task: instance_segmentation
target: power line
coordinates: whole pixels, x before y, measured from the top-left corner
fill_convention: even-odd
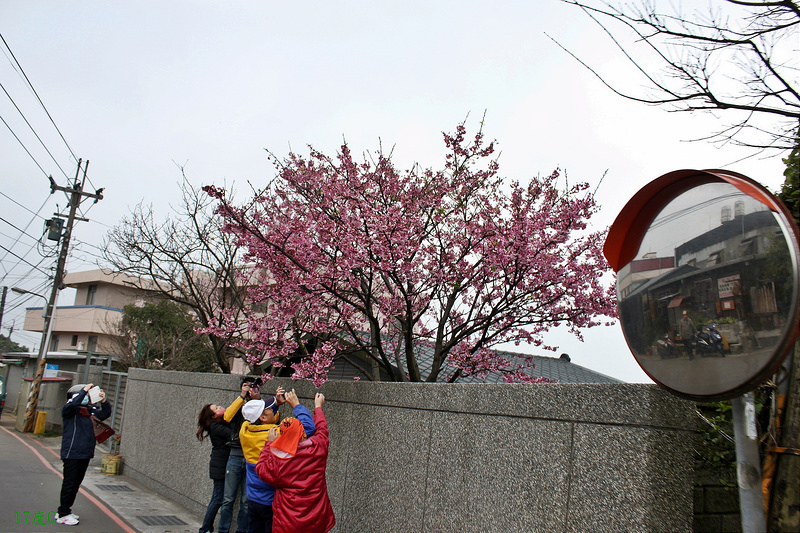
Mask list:
[[[650,227],[651,230],[680,218],[690,213],[696,212],[715,203],[721,202],[729,199],[744,196],[744,193],[737,191],[727,193],[692,205],[666,215],[660,216],[654,220]]]
[[[38,162],[36,159],[27,148],[21,140],[11,128],[2,116],[0,116],[0,119],[3,123],[9,130],[14,137],[33,161],[46,177],[49,177],[49,175]]]
[[[69,177],[50,151],[44,143],[38,134],[30,123],[27,118],[17,105],[14,100],[2,84],[0,82],[0,87],[12,103],[29,128],[50,157],[65,177],[69,178]]]
[[[90,210],[96,205],[97,205],[97,202],[93,202],[85,211],[81,209],[79,210],[81,217],[85,218],[89,218],[87,216]],[[92,220],[92,222],[94,222],[110,229],[113,227],[109,225],[99,221],[100,220]]]
[[[76,239],[75,240],[76,245],[84,245],[93,248],[98,251],[101,252],[105,251],[105,248],[87,242]]]
[[[36,242],[38,242],[38,239],[26,233],[21,233],[15,237],[10,235],[9,234],[2,231],[0,231],[0,236],[4,237],[9,240],[13,240],[18,241],[19,238],[23,236],[23,235]]]
[[[47,202],[49,196],[42,205],[37,212],[34,212],[28,208],[4,193],[0,190],[0,195],[4,196],[15,204],[31,213],[36,217],[37,216],[43,220],[47,220],[39,214],[39,213]]]
[[[89,256],[96,259],[96,260],[100,260],[105,261],[105,258],[95,253],[76,247],[76,251],[80,253],[79,255],[71,251],[71,257],[85,261],[87,261],[87,256]]]
[[[21,229],[14,224],[8,221],[2,217],[0,217],[0,221],[4,222],[9,225],[13,228],[18,231],[22,234],[27,236],[32,239],[38,241],[38,238],[31,235],[27,233],[26,232],[25,230]]]
[[[9,315],[22,307],[27,305],[32,295],[25,294],[18,295],[10,300],[6,308],[6,314]],[[14,318],[14,325],[18,317],[23,323],[19,329],[15,329],[18,340],[20,336],[31,342],[36,339],[40,338],[40,334],[36,332],[24,331],[24,321],[27,312],[23,312],[21,316],[17,314]],[[39,293],[47,288],[50,284],[50,277],[28,289],[32,292]],[[31,278],[26,275],[24,279],[28,282]],[[11,328],[5,328],[11,332]]]
[[[37,217],[45,219],[38,214],[44,207],[50,198],[46,198],[36,213],[35,213],[15,200],[4,193],[0,191],[0,195],[1,195],[7,198],[24,209],[30,212],[34,215],[25,227],[25,232]],[[5,278],[19,263],[18,261],[11,269],[6,271],[5,275],[0,279],[1,283]],[[0,260],[0,264],[5,260],[9,253],[6,253]],[[13,246],[19,241],[20,235],[14,241],[11,246]],[[38,238],[37,241],[38,244]]]
[[[24,274],[21,275],[10,277],[18,282],[23,281],[29,282],[32,279],[38,279],[31,274],[34,272],[35,268],[31,268]],[[48,275],[45,280],[42,282],[40,282],[46,286],[50,284],[52,276]],[[36,266],[37,268],[49,257],[44,257],[46,258],[42,258]]]
[[[77,162],[78,159],[69,145],[44,104],[29,79],[27,75],[2,35],[0,33],[0,38],[8,51],[11,55],[15,63],[31,89],[56,130],[69,151]]]
[[[49,275],[44,271],[39,268],[35,265],[32,264],[23,258],[19,256],[10,250],[1,245],[0,246],[0,247],[8,253],[16,257],[21,261],[41,272],[46,275]]]
[[[12,271],[19,265],[19,261],[9,269],[4,269],[6,273],[0,279],[0,283],[5,279],[6,275]],[[35,242],[31,244],[24,254],[25,256],[39,244],[39,240],[35,238]],[[14,241],[11,246],[17,245],[22,234],[20,234]],[[0,265],[7,258],[8,254],[7,252],[0,260]],[[40,252],[40,256],[46,257],[48,255]]]
[[[9,306],[7,310],[9,312],[13,311],[26,304],[30,300],[32,295],[28,294],[23,294],[13,299],[9,302]],[[49,284],[49,280],[47,280],[29,290],[33,293],[37,293],[47,288]]]
[[[25,273],[21,274],[9,275],[7,279],[10,280],[6,283],[10,285],[20,281],[29,281],[32,279],[39,279],[37,276],[41,277],[37,274],[33,276],[31,275],[32,269],[31,269]]]
[[[51,282],[52,276],[46,276],[43,280],[39,277],[33,277],[29,274],[34,270],[32,268],[26,277],[20,279],[17,281],[24,282],[29,282],[21,284],[28,286],[32,281],[36,283],[31,290],[33,292],[38,292],[50,286]],[[20,294],[15,297],[14,302],[21,300],[27,300],[29,295],[24,294]]]
[[[4,275],[0,279],[0,283],[3,283],[7,277],[13,270],[17,268],[22,261],[17,261],[14,265],[7,269],[3,265]],[[40,243],[37,239],[27,250],[22,256],[26,256]],[[52,257],[52,254],[44,254],[40,252],[41,257],[42,257],[35,267],[38,267],[44,260]],[[7,254],[3,258],[4,261],[8,254]],[[15,245],[18,240],[15,241]],[[2,265],[1,261],[0,265]]]

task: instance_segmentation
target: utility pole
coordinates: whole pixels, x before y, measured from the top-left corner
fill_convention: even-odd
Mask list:
[[[2,296],[0,302],[0,333],[1,335],[2,328],[2,324],[7,293],[8,286],[3,286],[2,289]]]
[[[102,193],[103,189],[97,190],[94,194],[83,192],[89,161],[81,168],[82,161],[79,160],[74,184],[72,188],[58,186],[50,176],[51,194],[58,190],[70,194],[70,207],[52,287],[44,318],[43,331],[38,358],[36,372],[29,392],[23,427],[23,432],[31,432],[33,428],[36,409],[44,371],[46,364],[46,356],[51,338],[55,307],[59,293],[62,287],[72,230],[76,217],[77,209],[85,197],[94,198],[96,202],[103,198]],[[79,181],[81,170],[83,170],[83,178]]]

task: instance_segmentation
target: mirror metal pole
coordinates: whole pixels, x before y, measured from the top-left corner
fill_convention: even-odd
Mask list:
[[[755,415],[754,397],[752,393],[748,393],[732,399],[734,432],[742,529],[742,533],[765,533],[767,528],[761,486],[761,471]]]

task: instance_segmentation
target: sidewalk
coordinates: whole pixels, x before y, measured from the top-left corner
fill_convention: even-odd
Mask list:
[[[98,446],[82,484],[81,492],[88,492],[90,502],[94,498],[121,518],[124,524],[114,524],[114,531],[121,530],[131,533],[194,533],[198,531],[202,519],[181,506],[165,498],[124,475],[124,464],[121,475],[108,475],[101,472],[102,447]],[[12,414],[4,411],[0,424],[0,434],[16,436],[22,441],[12,438],[6,440],[23,459],[14,462],[4,460],[2,476],[8,479],[9,469],[16,469],[18,475],[29,471],[26,461],[38,462],[46,461],[60,474],[62,467],[60,456],[61,437],[45,437],[37,435],[20,433],[15,430]],[[83,517],[80,524],[75,527],[56,525],[57,529],[44,528],[40,531],[64,531],[79,532],[90,529],[82,529],[84,522]],[[37,531],[33,529],[7,524],[0,524],[0,531],[10,531],[16,527],[20,531]],[[57,495],[40,495],[54,501],[39,504],[54,509],[58,506]],[[59,487],[61,480],[51,473],[53,479],[47,483]],[[75,513],[83,514],[76,508]]]

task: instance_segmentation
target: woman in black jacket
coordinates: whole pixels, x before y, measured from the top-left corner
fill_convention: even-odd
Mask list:
[[[106,400],[104,391],[99,391],[100,404],[91,404],[89,392],[93,387],[92,383],[75,385],[66,392],[68,400],[61,410],[63,425],[61,456],[63,463],[63,477],[59,507],[55,516],[57,523],[71,526],[79,524],[79,517],[72,513],[72,508],[90,461],[94,456],[96,441],[91,416],[103,421],[111,415],[111,404]]]
[[[196,436],[202,442],[206,436],[210,437],[212,448],[209,465],[209,474],[213,482],[213,490],[211,499],[208,505],[204,520],[198,533],[206,533],[213,530],[213,524],[223,499],[226,468],[230,449],[228,445],[231,435],[231,429],[228,423],[223,420],[225,408],[212,404],[202,406],[198,419],[198,428]]]

